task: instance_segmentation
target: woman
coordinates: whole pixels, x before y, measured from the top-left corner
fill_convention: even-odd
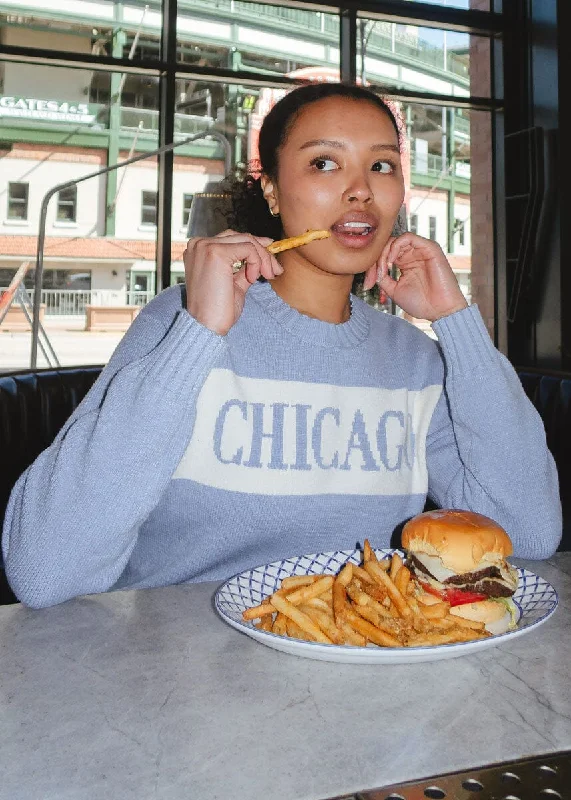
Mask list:
[[[79,594],[223,578],[249,567],[296,554],[353,547],[367,536],[375,546],[388,546],[404,521],[423,510],[428,495],[439,506],[471,509],[491,516],[507,529],[519,557],[545,558],[556,550],[561,530],[557,478],[540,419],[525,396],[511,365],[494,349],[476,307],[468,307],[440,247],[411,233],[390,237],[404,194],[398,126],[385,102],[362,88],[332,84],[307,86],[290,92],[267,116],[260,135],[261,179],[248,181],[241,206],[248,233],[229,231],[210,239],[190,240],[185,256],[186,293],[173,286],[142,310],[93,388],[53,443],[21,477],[10,499],[4,535],[4,560],[15,595],[31,606],[52,605]],[[432,320],[438,344],[402,319],[376,311],[349,294],[354,275],[362,273],[411,315]],[[327,229],[330,237],[274,257],[265,249],[273,237],[298,235],[308,228]],[[390,265],[398,266],[400,277],[392,279]]]

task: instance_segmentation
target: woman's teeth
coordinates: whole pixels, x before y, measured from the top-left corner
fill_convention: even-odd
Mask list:
[[[370,225],[365,224],[357,222],[348,222],[340,226],[341,230],[343,230],[348,233],[352,235],[367,235],[372,229]]]

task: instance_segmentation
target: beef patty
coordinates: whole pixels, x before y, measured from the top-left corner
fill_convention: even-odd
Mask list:
[[[475,571],[451,576],[440,582],[417,557],[410,553],[407,560],[407,565],[422,581],[422,574],[441,584],[445,587],[449,586],[472,592],[480,593],[493,598],[513,596],[513,591],[506,583],[502,577],[501,572],[497,567],[491,566]]]

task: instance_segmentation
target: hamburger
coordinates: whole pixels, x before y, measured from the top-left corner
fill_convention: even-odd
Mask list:
[[[402,545],[407,555],[407,565],[421,590],[451,605],[450,614],[485,623],[486,630],[494,634],[502,633],[516,625],[517,613],[512,597],[518,585],[518,573],[505,559],[513,553],[512,542],[505,530],[489,517],[469,511],[443,509],[420,513],[405,524],[402,534]]]

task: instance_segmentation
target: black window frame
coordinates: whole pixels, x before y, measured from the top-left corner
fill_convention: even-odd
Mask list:
[[[182,200],[182,221],[181,228],[186,231],[188,227],[189,216],[193,201],[194,197],[194,193],[183,193]],[[190,197],[190,201],[187,209],[187,202]]]
[[[6,216],[7,220],[26,222],[28,221],[29,203],[29,183],[20,181],[9,181],[7,188],[7,207]],[[17,187],[25,187],[25,197],[21,198],[12,196],[13,187]],[[14,215],[11,213],[11,209],[14,205],[18,208],[23,206],[25,210],[24,216]]]
[[[143,190],[141,192],[141,225],[149,228],[158,226],[158,192],[155,190]],[[149,212],[152,208],[153,212],[153,220],[151,221],[145,218],[145,214]],[[150,202],[148,196],[154,195],[154,202]]]
[[[77,195],[78,197],[77,185],[73,185],[60,190],[57,194],[56,219],[56,223],[66,223],[73,224],[77,222]],[[71,215],[67,217],[67,209],[71,209]]]
[[[433,215],[428,215],[428,238],[433,241],[437,241],[437,217]]]

